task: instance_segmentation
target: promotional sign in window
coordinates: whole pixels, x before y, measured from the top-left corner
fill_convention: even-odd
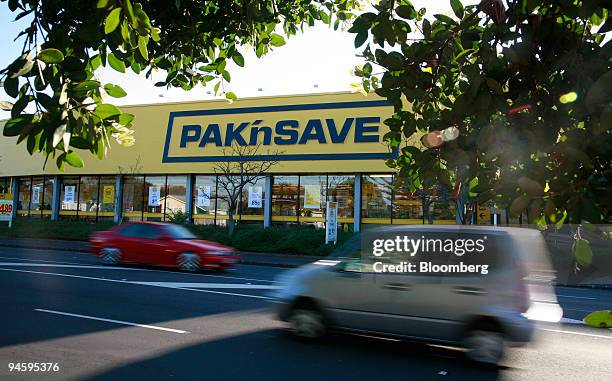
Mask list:
[[[74,203],[76,198],[75,196],[76,194],[76,186],[72,185],[67,185],[66,187],[65,185],[64,196],[64,202],[67,203]]]
[[[150,186],[149,189],[148,206],[160,206],[160,195],[161,187],[159,186]]]
[[[199,207],[208,207],[210,206],[210,202],[211,186],[198,186],[197,189],[197,196],[196,205]]]
[[[110,204],[114,203],[115,193],[115,187],[112,185],[107,185],[103,187],[103,203],[106,204]]]
[[[304,198],[304,209],[319,209],[321,206],[321,189],[320,185],[314,184],[304,186],[305,191]]]
[[[326,204],[326,243],[332,242],[337,242],[337,226],[338,206],[337,202],[332,202],[328,201]]]
[[[4,194],[0,193],[0,221],[9,221],[9,227],[11,226],[13,211],[13,194]]]
[[[262,197],[262,187],[258,186],[249,186],[248,189],[248,208],[260,208],[263,206]]]
[[[40,203],[41,187],[37,186],[34,186],[32,190],[32,198],[31,202],[34,204],[38,204]]]

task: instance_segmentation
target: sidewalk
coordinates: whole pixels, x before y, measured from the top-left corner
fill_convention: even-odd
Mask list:
[[[0,238],[0,247],[11,247],[35,249],[57,250],[75,252],[89,253],[88,243],[83,241],[76,241],[24,238]],[[316,261],[322,257],[290,254],[264,253],[246,252],[238,252],[241,256],[241,263],[245,264],[280,267],[290,268],[299,266]]]

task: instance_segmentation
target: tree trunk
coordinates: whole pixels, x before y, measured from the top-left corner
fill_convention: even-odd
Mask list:
[[[232,237],[234,233],[235,227],[234,213],[230,210],[228,214],[228,233],[230,237]]]

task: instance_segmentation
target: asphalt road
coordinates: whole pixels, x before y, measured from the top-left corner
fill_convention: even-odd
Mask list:
[[[592,329],[573,322],[593,310],[612,308],[612,291],[568,288],[559,288],[557,292],[569,323],[539,325],[534,343],[527,347],[510,349],[502,366],[492,369],[473,366],[464,359],[460,351],[451,348],[349,335],[336,335],[322,344],[308,344],[289,339],[282,323],[276,321],[271,311],[272,304],[265,296],[275,284],[273,279],[285,269],[244,265],[231,272],[190,274],[144,267],[102,267],[96,258],[81,253],[2,247],[0,253],[0,380],[53,379],[88,380],[315,380],[580,380],[608,380],[612,371],[612,330]],[[54,363],[60,370],[48,372],[9,371],[9,363]]]

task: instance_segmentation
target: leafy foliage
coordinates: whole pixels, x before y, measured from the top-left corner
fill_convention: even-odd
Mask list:
[[[230,59],[239,66],[245,66],[244,58],[238,48],[242,46],[252,47],[258,57],[285,43],[284,37],[293,35],[305,26],[312,26],[318,20],[337,26],[352,17],[351,10],[357,6],[357,0],[253,0],[194,0],[190,1],[130,0],[69,1],[64,0],[3,0],[19,20],[25,17],[32,22],[16,37],[24,39],[22,55],[0,72],[5,92],[16,102],[2,102],[1,109],[11,111],[11,118],[4,127],[4,136],[17,137],[17,143],[25,142],[28,153],[42,152],[47,160],[54,159],[61,170],[65,164],[83,166],[78,151],[89,151],[102,159],[108,151],[111,137],[125,145],[134,143],[131,129],[134,116],[123,112],[107,100],[106,96],[118,98],[127,94],[120,86],[100,83],[94,75],[101,66],[108,66],[121,73],[132,72],[150,77],[154,69],[167,72],[165,80],[158,82],[155,86],[178,87],[188,90],[199,84],[214,82],[215,92],[223,91],[224,83],[232,78],[225,65]],[[228,101],[236,99],[235,93],[227,92]],[[25,112],[29,104],[35,112]]]
[[[409,0],[382,0],[369,12],[358,15],[349,31],[355,34],[355,46],[364,46],[363,55],[368,62],[356,70],[365,91],[375,89],[376,93],[388,99],[395,107],[395,114],[384,122],[392,129],[385,137],[390,146],[399,148],[399,157],[386,163],[409,181],[415,190],[441,184],[451,189],[460,184],[481,202],[490,200],[517,213],[527,210],[533,223],[594,222],[609,222],[612,214],[612,133],[610,126],[612,111],[611,31],[610,2],[602,0],[560,0],[555,2],[539,0],[484,0],[476,6],[463,6],[459,0],[450,0],[453,16],[438,14],[426,18],[426,9],[416,10]],[[460,128],[461,137],[436,149],[417,148],[406,141],[414,135],[451,127]]]

